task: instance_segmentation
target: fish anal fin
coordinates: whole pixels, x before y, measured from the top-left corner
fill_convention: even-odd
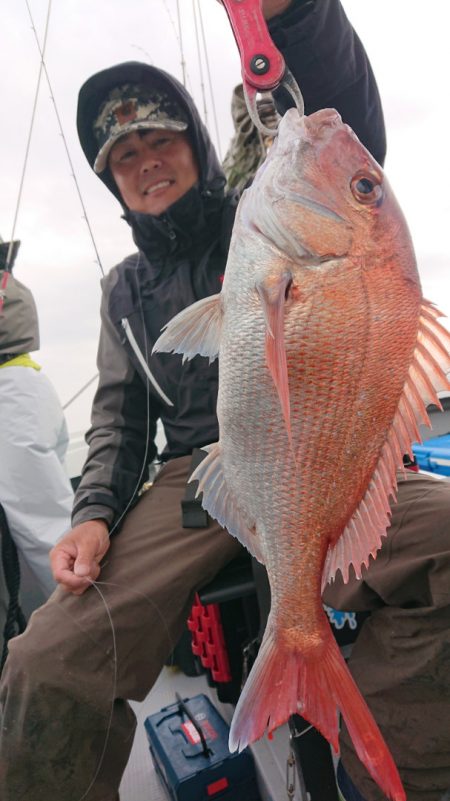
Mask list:
[[[412,454],[411,442],[420,441],[419,424],[430,424],[425,406],[431,403],[440,406],[437,392],[450,388],[446,374],[450,367],[450,333],[435,320],[440,314],[430,302],[424,301],[422,306],[418,332],[417,344],[399,403],[373,475],[365,494],[340,537],[328,550],[323,572],[322,587],[335,578],[337,571],[341,571],[344,581],[348,582],[350,565],[354,566],[356,577],[361,578],[361,568],[368,565],[370,556],[375,557],[390,524],[389,497],[396,498],[396,470],[403,467],[403,454]]]
[[[218,356],[220,345],[222,322],[222,310],[221,297],[220,293],[202,299],[183,310],[171,319],[154,345],[152,352],[169,352],[181,354],[188,360],[197,355],[208,357],[211,362]]]
[[[201,503],[211,516],[232,535],[237,538],[246,549],[259,561],[264,564],[264,558],[255,528],[240,509],[233,492],[228,485],[223,470],[221,450],[220,443],[215,443],[202,449],[208,452],[206,458],[200,463],[191,476],[189,481],[197,480],[199,484],[197,494],[203,493]]]

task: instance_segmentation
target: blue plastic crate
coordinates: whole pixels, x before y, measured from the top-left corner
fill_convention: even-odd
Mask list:
[[[173,801],[240,801],[260,801],[256,780],[253,759],[248,749],[240,753],[229,754],[228,745],[229,728],[207,696],[201,694],[189,699],[182,699],[194,721],[201,727],[209,753],[205,754],[201,740],[193,723],[177,702],[148,717],[145,721],[145,727],[155,767]]]
[[[417,444],[413,444],[413,451],[416,457],[419,467],[424,470],[440,474],[446,476],[450,476],[450,434],[440,436],[430,439],[421,445]]]

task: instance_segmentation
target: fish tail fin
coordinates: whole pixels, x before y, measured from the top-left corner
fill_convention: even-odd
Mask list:
[[[248,744],[260,738],[266,730],[271,731],[288,720],[293,713],[300,714],[320,731],[337,753],[338,749],[338,711],[340,710],[346,723],[357,754],[373,779],[391,801],[406,801],[406,797],[396,766],[377,726],[350,673],[331,632],[327,632],[325,647],[315,648],[307,655],[298,648],[289,647],[287,638],[279,638],[273,629],[266,631],[258,656],[239,700],[231,726],[229,746],[231,751],[238,749],[242,751]]]

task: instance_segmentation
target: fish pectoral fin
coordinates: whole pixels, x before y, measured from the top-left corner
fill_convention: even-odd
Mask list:
[[[412,457],[411,443],[421,441],[419,425],[430,425],[426,407],[430,404],[441,406],[437,392],[450,389],[450,383],[446,376],[450,368],[450,333],[437,321],[441,313],[428,301],[422,302],[417,342],[410,368],[392,424],[389,430],[371,481],[357,509],[336,543],[329,548],[323,571],[322,588],[335,577],[339,569],[346,584],[349,578],[349,568],[352,563],[357,578],[361,578],[362,565],[368,567],[370,556],[375,557],[390,524],[390,495],[395,501],[397,488],[396,473],[397,469],[403,468],[403,456],[408,453]]]
[[[174,316],[164,328],[153,348],[152,353],[159,352],[170,352],[184,355],[183,361],[191,359],[198,354],[209,358],[210,362],[217,358],[219,352],[222,324],[222,308],[221,297],[220,293],[203,299],[193,304]]]
[[[201,502],[204,509],[225,528],[233,536],[238,539],[245,548],[259,561],[264,564],[264,559],[255,527],[247,518],[239,507],[234,494],[227,484],[223,471],[220,443],[215,443],[201,449],[207,451],[209,455],[199,464],[188,481],[198,480],[199,484],[197,494],[204,493]]]
[[[266,325],[265,352],[267,365],[273,380],[278,394],[285,423],[290,441],[291,438],[290,400],[284,329],[284,315],[286,292],[291,280],[290,274],[284,272],[272,286],[260,285],[256,287],[260,298]]]

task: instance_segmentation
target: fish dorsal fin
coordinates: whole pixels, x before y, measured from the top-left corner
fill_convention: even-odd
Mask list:
[[[412,456],[411,443],[421,439],[418,427],[421,423],[430,426],[426,406],[432,403],[442,409],[437,392],[450,389],[446,374],[450,369],[450,333],[436,320],[441,314],[430,302],[422,301],[417,342],[410,368],[396,412],[373,475],[365,494],[342,534],[333,546],[329,547],[324,567],[322,587],[335,578],[337,571],[341,571],[345,584],[349,578],[349,570],[352,563],[357,578],[361,578],[362,565],[368,566],[370,556],[375,557],[390,522],[390,510],[389,497],[396,499],[396,470],[403,466],[403,455],[408,453]]]
[[[183,361],[191,359],[197,355],[208,357],[211,363],[218,356],[220,343],[222,324],[222,311],[221,294],[219,293],[202,299],[191,305],[173,317],[163,329],[162,333],[154,345],[152,352],[171,352],[183,355]]]
[[[220,442],[201,448],[209,453],[204,460],[200,463],[191,476],[189,481],[198,480],[199,484],[196,495],[203,493],[202,504],[203,508],[235,537],[239,540],[244,547],[260,562],[264,564],[264,559],[255,529],[244,516],[238,505],[234,494],[227,484],[223,471]]]

